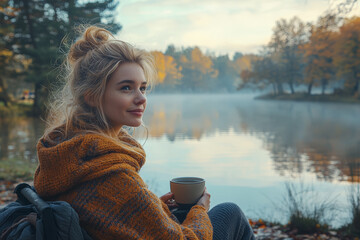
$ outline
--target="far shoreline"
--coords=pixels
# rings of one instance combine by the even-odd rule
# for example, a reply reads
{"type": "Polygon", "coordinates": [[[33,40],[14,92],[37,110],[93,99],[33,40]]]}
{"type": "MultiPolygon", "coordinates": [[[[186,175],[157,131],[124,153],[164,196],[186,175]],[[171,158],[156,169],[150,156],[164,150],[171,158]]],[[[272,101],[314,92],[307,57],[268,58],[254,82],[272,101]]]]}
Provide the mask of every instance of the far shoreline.
{"type": "Polygon", "coordinates": [[[295,93],[293,94],[286,93],[279,95],[271,94],[267,94],[256,96],[255,99],[260,100],[274,100],[285,101],[306,102],[310,102],[331,103],[337,103],[356,104],[360,104],[360,98],[356,98],[351,96],[345,96],[330,94],[315,94],[309,95],[305,93],[295,93]]]}

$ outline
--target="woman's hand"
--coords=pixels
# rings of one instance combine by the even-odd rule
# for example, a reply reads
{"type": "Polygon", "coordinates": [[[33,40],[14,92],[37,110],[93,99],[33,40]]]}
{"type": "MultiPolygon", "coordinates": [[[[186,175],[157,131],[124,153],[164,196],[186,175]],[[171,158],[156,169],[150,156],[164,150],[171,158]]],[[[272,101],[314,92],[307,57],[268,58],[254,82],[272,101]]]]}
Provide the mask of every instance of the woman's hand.
{"type": "Polygon", "coordinates": [[[178,207],[178,206],[175,201],[174,196],[174,194],[170,192],[160,197],[160,200],[164,202],[169,208],[170,209],[178,207]]]}
{"type": "Polygon", "coordinates": [[[202,197],[198,200],[197,205],[201,205],[201,206],[205,207],[206,210],[209,211],[210,205],[210,199],[211,195],[207,192],[206,188],[206,186],[203,194],[202,197]]]}

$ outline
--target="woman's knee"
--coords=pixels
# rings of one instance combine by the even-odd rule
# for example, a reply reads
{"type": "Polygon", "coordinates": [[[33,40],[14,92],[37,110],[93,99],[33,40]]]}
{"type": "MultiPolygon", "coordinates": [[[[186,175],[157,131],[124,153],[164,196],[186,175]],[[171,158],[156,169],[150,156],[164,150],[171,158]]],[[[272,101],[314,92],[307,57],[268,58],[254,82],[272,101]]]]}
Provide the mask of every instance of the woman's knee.
{"type": "Polygon", "coordinates": [[[233,222],[235,220],[242,221],[247,221],[244,214],[238,205],[234,203],[230,202],[227,202],[216,205],[210,212],[212,212],[213,210],[214,213],[223,215],[230,220],[230,218],[233,222]]]}
{"type": "Polygon", "coordinates": [[[214,239],[255,239],[251,228],[246,217],[238,205],[230,202],[222,203],[217,205],[210,210],[209,215],[211,221],[214,229],[214,239]]]}

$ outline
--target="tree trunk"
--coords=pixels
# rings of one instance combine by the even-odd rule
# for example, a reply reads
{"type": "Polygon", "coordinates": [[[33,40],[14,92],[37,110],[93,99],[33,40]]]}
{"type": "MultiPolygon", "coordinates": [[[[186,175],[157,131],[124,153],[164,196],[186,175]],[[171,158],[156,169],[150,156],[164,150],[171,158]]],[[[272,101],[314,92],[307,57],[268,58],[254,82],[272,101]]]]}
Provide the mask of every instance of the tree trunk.
{"type": "Polygon", "coordinates": [[[327,84],[327,80],[326,79],[322,79],[321,83],[322,81],[322,95],[326,94],[325,93],[325,91],[327,84]]]}
{"type": "Polygon", "coordinates": [[[289,81],[289,85],[291,92],[291,94],[294,94],[295,93],[293,85],[293,82],[291,81],[289,81]]]}
{"type": "Polygon", "coordinates": [[[352,91],[352,95],[354,96],[359,93],[359,79],[357,79],[352,91]]]}
{"type": "Polygon", "coordinates": [[[74,0],[68,0],[68,15],[69,25],[70,29],[72,27],[74,23],[74,19],[73,18],[74,16],[75,2],[74,0]]]}
{"type": "Polygon", "coordinates": [[[33,45],[34,49],[37,49],[37,45],[35,39],[35,35],[33,27],[33,22],[29,12],[29,1],[31,4],[31,1],[27,0],[23,0],[24,7],[25,11],[26,18],[28,25],[30,38],[31,40],[31,44],[33,45]]]}
{"type": "Polygon", "coordinates": [[[41,87],[40,83],[35,83],[34,97],[33,110],[33,112],[32,110],[34,116],[38,116],[41,112],[40,101],[41,103],[40,99],[41,91],[41,87]]]}
{"type": "Polygon", "coordinates": [[[273,90],[274,95],[278,94],[277,93],[276,90],[276,86],[274,82],[273,84],[272,82],[273,90]]]}
{"type": "Polygon", "coordinates": [[[4,120],[6,121],[2,121],[2,123],[0,135],[0,150],[1,148],[0,155],[0,161],[8,159],[9,155],[9,151],[8,149],[10,141],[9,137],[10,135],[10,129],[11,129],[9,125],[10,125],[11,120],[4,120]]]}
{"type": "Polygon", "coordinates": [[[281,83],[278,82],[277,85],[277,93],[278,95],[282,95],[284,91],[283,92],[283,87],[281,83]]]}
{"type": "Polygon", "coordinates": [[[308,88],[308,95],[312,95],[311,94],[313,83],[314,82],[309,83],[308,88]]]}
{"type": "Polygon", "coordinates": [[[8,107],[8,103],[10,102],[10,98],[7,92],[7,88],[4,80],[1,76],[0,78],[0,90],[1,88],[0,97],[0,101],[2,101],[4,103],[5,107],[8,107]]]}

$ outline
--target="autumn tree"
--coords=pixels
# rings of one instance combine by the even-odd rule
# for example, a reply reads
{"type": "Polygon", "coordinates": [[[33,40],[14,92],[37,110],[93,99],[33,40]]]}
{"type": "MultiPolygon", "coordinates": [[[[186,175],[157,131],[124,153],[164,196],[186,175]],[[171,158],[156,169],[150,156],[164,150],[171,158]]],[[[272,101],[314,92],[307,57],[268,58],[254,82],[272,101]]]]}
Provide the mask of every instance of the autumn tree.
{"type": "Polygon", "coordinates": [[[177,66],[177,64],[172,56],[165,55],[161,52],[157,51],[154,51],[150,53],[154,56],[156,64],[156,68],[158,76],[157,82],[158,88],[163,89],[174,89],[180,84],[182,76],[181,71],[181,66],[177,66]]]}
{"type": "Polygon", "coordinates": [[[262,50],[261,57],[257,57],[257,60],[253,61],[251,70],[245,68],[241,73],[242,82],[238,88],[238,89],[242,89],[249,86],[254,88],[263,89],[271,85],[274,94],[279,95],[283,94],[284,90],[283,89],[283,84],[284,74],[283,65],[280,64],[275,53],[269,48],[266,47],[262,50]]]}
{"type": "Polygon", "coordinates": [[[335,67],[333,62],[334,52],[334,47],[336,40],[337,21],[336,16],[332,15],[329,15],[319,18],[317,24],[311,27],[309,41],[299,48],[304,51],[304,60],[306,64],[304,71],[304,82],[308,87],[308,94],[310,95],[313,86],[321,86],[322,90],[322,94],[324,94],[326,87],[332,79],[333,81],[335,77],[335,67]]]}
{"type": "Polygon", "coordinates": [[[234,64],[238,75],[241,71],[246,70],[251,70],[252,68],[253,63],[260,59],[259,56],[258,56],[254,54],[243,54],[239,57],[240,56],[234,56],[234,64]]]}
{"type": "Polygon", "coordinates": [[[360,46],[359,48],[360,40],[360,17],[354,17],[356,18],[347,19],[343,25],[340,28],[335,47],[336,51],[334,60],[338,70],[338,76],[345,78],[345,83],[344,88],[352,95],[359,96],[360,94],[359,90],[360,72],[360,46]]]}
{"type": "Polygon", "coordinates": [[[276,22],[276,25],[273,30],[273,35],[268,47],[271,48],[275,55],[278,55],[279,64],[283,66],[285,80],[288,84],[292,94],[295,92],[294,88],[299,82],[302,78],[303,66],[303,56],[299,48],[306,40],[306,26],[298,17],[294,17],[288,21],[284,19],[282,19],[276,22]]]}
{"type": "Polygon", "coordinates": [[[214,67],[212,59],[208,56],[204,55],[198,47],[183,49],[182,53],[179,59],[179,64],[182,68],[183,79],[182,90],[189,91],[205,91],[210,89],[216,79],[218,72],[214,67]]]}

